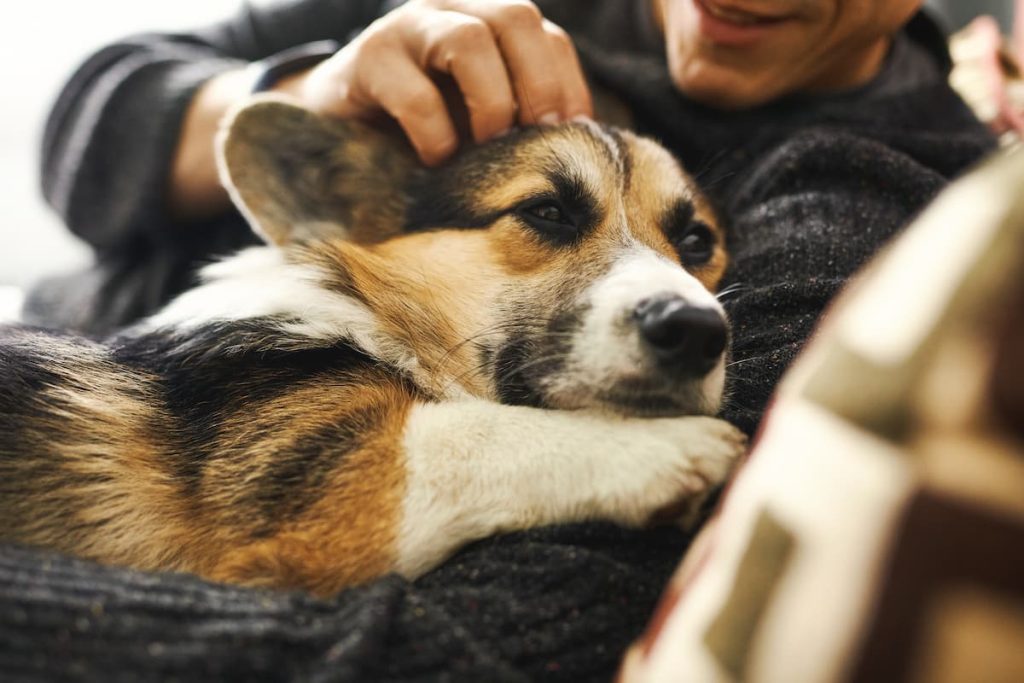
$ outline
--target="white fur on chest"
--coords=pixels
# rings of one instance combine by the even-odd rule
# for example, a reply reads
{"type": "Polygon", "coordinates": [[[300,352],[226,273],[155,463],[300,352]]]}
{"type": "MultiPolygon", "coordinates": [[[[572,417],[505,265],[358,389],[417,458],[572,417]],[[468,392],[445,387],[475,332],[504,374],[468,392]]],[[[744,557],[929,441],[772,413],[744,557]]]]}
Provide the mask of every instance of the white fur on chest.
{"type": "Polygon", "coordinates": [[[201,273],[203,284],[182,294],[144,323],[152,329],[166,328],[187,331],[210,323],[268,318],[283,337],[320,342],[347,341],[370,355],[416,377],[423,374],[416,358],[408,347],[383,331],[373,311],[355,298],[332,290],[325,284],[327,277],[314,266],[290,262],[283,251],[270,247],[252,247],[231,258],[204,268],[201,273]]]}

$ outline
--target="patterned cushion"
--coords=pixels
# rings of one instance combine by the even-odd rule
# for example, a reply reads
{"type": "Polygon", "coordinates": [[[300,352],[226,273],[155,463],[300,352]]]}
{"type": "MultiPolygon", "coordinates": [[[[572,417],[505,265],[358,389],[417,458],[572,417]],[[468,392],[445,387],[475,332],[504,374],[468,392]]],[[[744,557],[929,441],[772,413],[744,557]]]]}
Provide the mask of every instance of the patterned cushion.
{"type": "Polygon", "coordinates": [[[1024,152],[994,159],[952,186],[838,298],[808,348],[784,380],[749,459],[725,495],[718,512],[684,559],[644,637],[628,653],[619,677],[622,683],[700,682],[730,680],[800,683],[835,681],[1024,681],[1024,425],[1019,421],[1024,373],[1024,345],[1008,331],[1024,327],[1024,152]],[[1011,387],[1008,401],[994,401],[993,383],[1011,387]]]}
{"type": "MultiPolygon", "coordinates": [[[[980,16],[950,38],[949,47],[953,63],[950,84],[973,110],[976,116],[1000,136],[1000,143],[1005,146],[1020,144],[1024,129],[1024,77],[1018,57],[1024,56],[1014,54],[1013,47],[1001,36],[999,24],[991,16],[980,16]]],[[[1017,10],[1018,14],[1024,13],[1024,4],[1018,2],[1022,9],[1017,10]]]]}

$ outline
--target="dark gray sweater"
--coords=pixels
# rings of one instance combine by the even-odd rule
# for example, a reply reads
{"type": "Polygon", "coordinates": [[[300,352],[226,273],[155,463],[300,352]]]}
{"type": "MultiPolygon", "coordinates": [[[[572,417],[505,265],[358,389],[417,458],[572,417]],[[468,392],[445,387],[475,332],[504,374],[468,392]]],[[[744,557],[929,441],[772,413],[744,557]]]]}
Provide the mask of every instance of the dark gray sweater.
{"type": "MultiPolygon", "coordinates": [[[[67,677],[101,680],[470,680],[474,681],[609,680],[624,647],[641,629],[687,540],[674,531],[632,532],[595,524],[535,530],[476,543],[415,584],[391,576],[328,601],[215,586],[187,576],[134,573],[27,549],[0,546],[0,677],[51,680],[67,677]]],[[[791,99],[746,112],[724,113],[689,102],[673,89],[645,3],[634,0],[551,0],[540,5],[575,36],[589,77],[630,105],[639,131],[662,139],[698,176],[730,222],[734,266],[728,279],[743,286],[727,303],[735,326],[732,392],[725,416],[753,432],[777,379],[803,343],[824,306],[844,280],[949,181],[994,146],[992,139],[945,83],[948,60],[941,34],[920,15],[896,42],[882,75],[858,91],[827,97],[791,99]]],[[[194,265],[253,239],[235,213],[195,226],[174,225],[162,209],[169,162],[185,107],[196,87],[213,74],[307,41],[347,37],[382,11],[377,0],[303,0],[248,8],[232,21],[190,34],[137,36],[99,51],[72,77],[55,106],[44,135],[43,186],[47,199],[73,230],[96,248],[97,268],[39,288],[29,306],[39,322],[70,325],[101,334],[153,309],[189,283],[194,265]]]]}

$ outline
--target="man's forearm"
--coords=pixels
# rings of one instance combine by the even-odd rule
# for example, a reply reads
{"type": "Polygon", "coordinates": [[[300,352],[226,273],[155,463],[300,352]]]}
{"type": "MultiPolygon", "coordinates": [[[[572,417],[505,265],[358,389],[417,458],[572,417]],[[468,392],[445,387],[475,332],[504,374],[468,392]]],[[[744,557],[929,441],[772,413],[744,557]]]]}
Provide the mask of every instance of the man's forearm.
{"type": "MultiPolygon", "coordinates": [[[[168,190],[168,205],[171,212],[179,221],[189,223],[212,217],[226,210],[231,203],[219,180],[214,151],[216,135],[224,115],[235,105],[251,94],[252,74],[243,68],[223,73],[211,79],[198,90],[187,111],[182,127],[178,145],[173,159],[168,190]]],[[[273,88],[274,92],[297,95],[298,84],[305,71],[281,79],[273,88]]]]}

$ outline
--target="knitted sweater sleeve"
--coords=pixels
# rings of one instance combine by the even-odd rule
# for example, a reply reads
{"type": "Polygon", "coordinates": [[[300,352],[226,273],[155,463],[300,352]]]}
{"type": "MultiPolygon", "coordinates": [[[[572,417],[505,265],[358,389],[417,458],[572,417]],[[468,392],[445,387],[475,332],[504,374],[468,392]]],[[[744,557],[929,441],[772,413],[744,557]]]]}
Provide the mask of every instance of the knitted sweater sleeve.
{"type": "Polygon", "coordinates": [[[128,241],[160,241],[163,235],[179,236],[168,230],[164,199],[171,163],[187,106],[200,85],[217,74],[307,42],[331,38],[343,41],[374,18],[387,6],[382,0],[279,0],[275,2],[245,3],[233,18],[193,32],[136,35],[104,47],[89,57],[69,79],[51,110],[43,134],[41,178],[45,199],[72,231],[100,251],[117,249],[128,241]]]}

